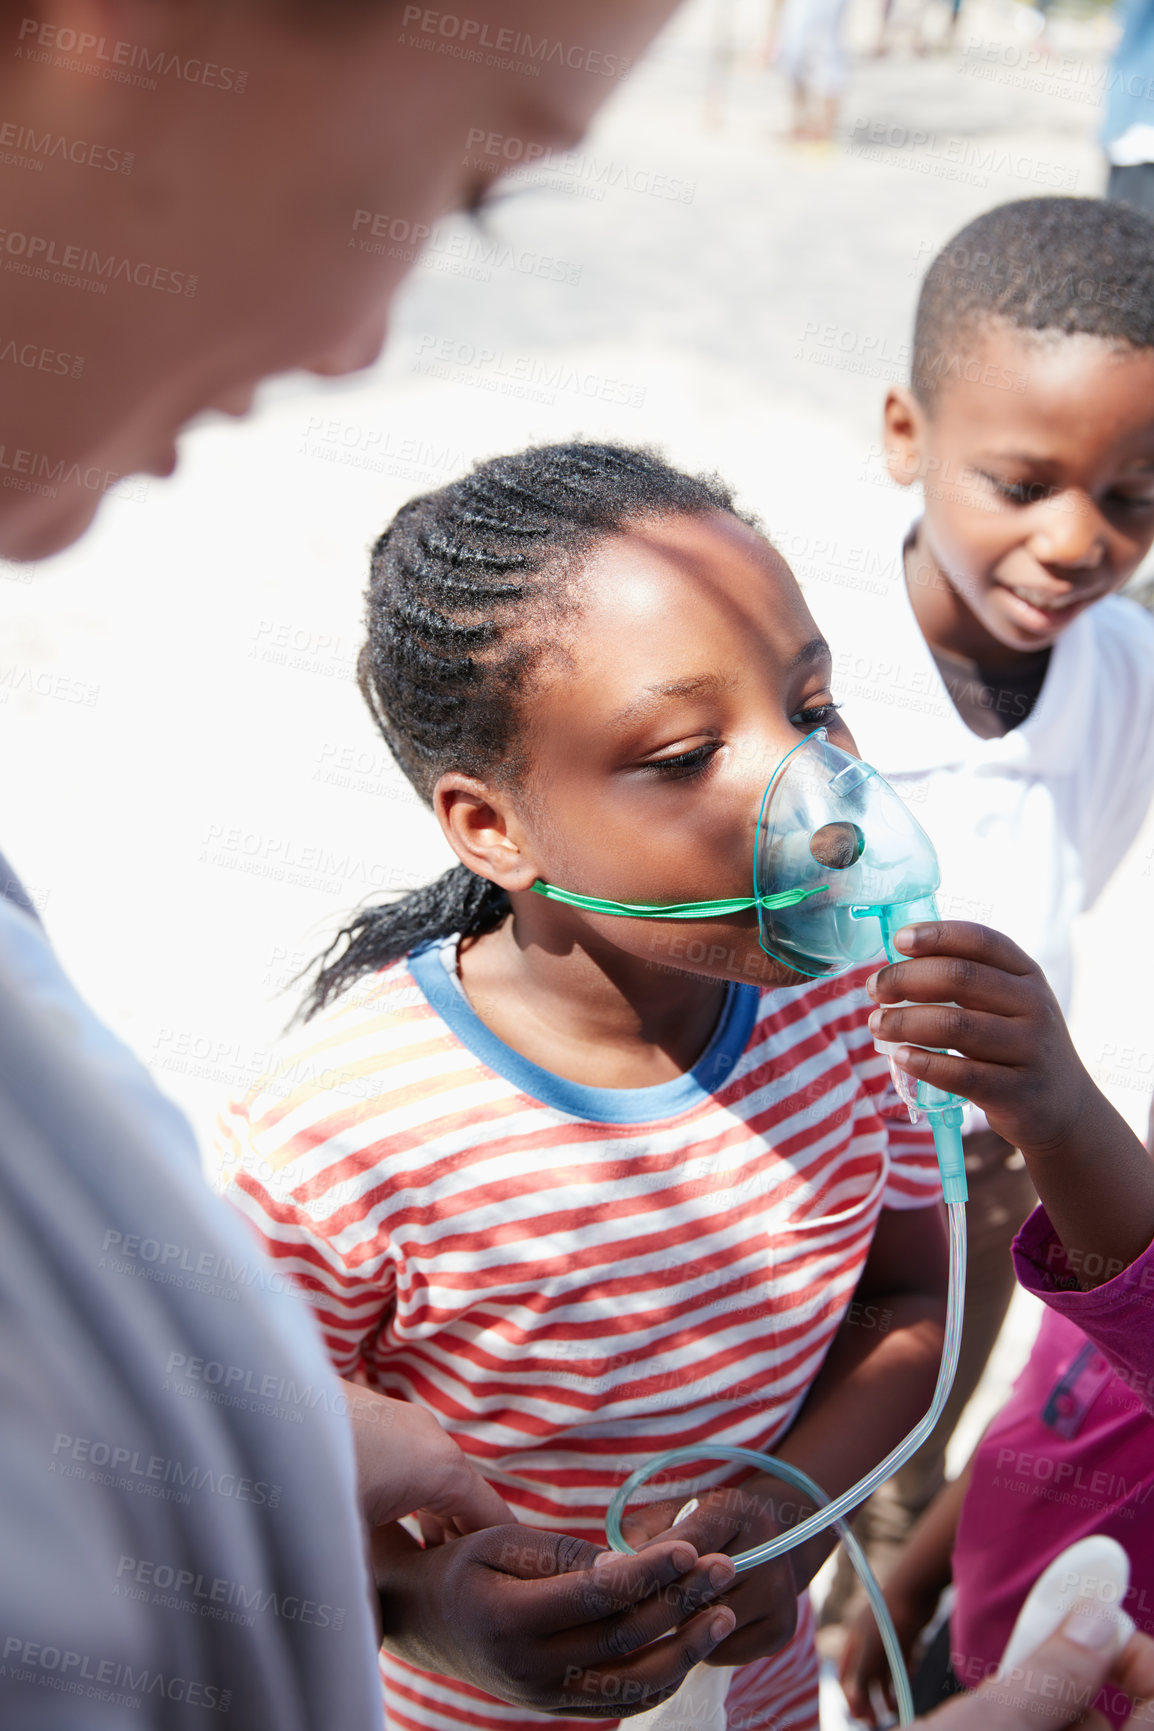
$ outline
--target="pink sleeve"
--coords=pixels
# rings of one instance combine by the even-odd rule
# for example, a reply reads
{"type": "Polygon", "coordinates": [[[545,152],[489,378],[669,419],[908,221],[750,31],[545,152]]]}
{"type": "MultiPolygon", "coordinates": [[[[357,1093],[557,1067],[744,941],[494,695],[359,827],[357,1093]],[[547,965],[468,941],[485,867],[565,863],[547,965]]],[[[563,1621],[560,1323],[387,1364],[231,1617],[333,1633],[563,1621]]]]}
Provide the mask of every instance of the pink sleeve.
{"type": "Polygon", "coordinates": [[[1154,1243],[1129,1265],[1112,1268],[1093,1267],[1087,1258],[1084,1273],[1094,1279],[1105,1273],[1110,1276],[1088,1292],[1078,1287],[1078,1258],[1061,1244],[1043,1207],[1038,1206],[1023,1225],[1013,1245],[1014,1270],[1021,1285],[1080,1328],[1147,1410],[1154,1413],[1154,1243]]]}

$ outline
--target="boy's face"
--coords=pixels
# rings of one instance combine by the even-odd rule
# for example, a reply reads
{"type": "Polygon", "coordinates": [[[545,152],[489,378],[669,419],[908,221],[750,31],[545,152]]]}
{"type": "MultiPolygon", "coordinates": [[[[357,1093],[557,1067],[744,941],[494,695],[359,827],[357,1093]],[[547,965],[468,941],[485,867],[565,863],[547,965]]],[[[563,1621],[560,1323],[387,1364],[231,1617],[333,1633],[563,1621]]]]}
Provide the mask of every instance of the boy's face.
{"type": "Polygon", "coordinates": [[[936,566],[953,596],[914,595],[915,608],[932,643],[935,623],[959,598],[970,619],[943,645],[993,662],[1046,649],[1086,608],[1126,583],[1154,540],[1154,351],[1115,347],[1099,337],[1026,332],[995,319],[959,354],[959,375],[943,381],[928,409],[906,389],[890,390],[885,411],[886,451],[890,475],[905,484],[921,480],[926,500],[918,547],[936,566]]]}
{"type": "MultiPolygon", "coordinates": [[[[523,728],[532,745],[532,769],[515,820],[528,859],[512,887],[527,888],[536,877],[583,894],[639,904],[751,896],[754,844],[762,794],[783,756],[820,725],[843,750],[855,748],[832,703],[829,652],[786,565],[761,536],[724,511],[701,517],[672,517],[634,528],[601,544],[582,571],[577,615],[559,666],[542,674],[524,705],[523,728]]],[[[571,925],[611,973],[625,955],[691,973],[771,984],[793,983],[799,978],[759,950],[755,913],[679,922],[577,914],[528,896],[533,923],[557,936],[571,925]]]]}

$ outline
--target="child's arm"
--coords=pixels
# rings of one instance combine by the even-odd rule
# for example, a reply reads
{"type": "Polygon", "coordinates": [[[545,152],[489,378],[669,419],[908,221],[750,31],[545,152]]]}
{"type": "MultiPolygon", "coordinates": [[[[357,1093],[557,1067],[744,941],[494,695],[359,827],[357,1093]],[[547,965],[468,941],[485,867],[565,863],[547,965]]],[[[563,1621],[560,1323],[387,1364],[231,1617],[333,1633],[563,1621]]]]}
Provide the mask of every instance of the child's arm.
{"type": "MultiPolygon", "coordinates": [[[[831,1499],[850,1487],[888,1453],[927,1411],[933,1392],[943,1344],[947,1258],[940,1208],[883,1209],[852,1304],[789,1432],[773,1447],[772,1454],[808,1473],[831,1499]]],[[[808,1584],[838,1540],[829,1530],[788,1554],[799,1589],[808,1584]]],[[[807,1503],[786,1524],[792,1525],[812,1511],[807,1503]]]]}
{"type": "MultiPolygon", "coordinates": [[[[951,1560],[961,1509],[971,1475],[971,1462],[961,1475],[943,1486],[914,1527],[894,1569],[885,1582],[884,1595],[907,1664],[919,1635],[931,1620],[941,1594],[952,1578],[951,1560]]],[[[896,1711],[889,1665],[872,1608],[866,1605],[849,1628],[838,1672],[851,1714],[872,1726],[878,1722],[871,1700],[871,1686],[879,1684],[890,1707],[896,1711]]]]}
{"type": "Polygon", "coordinates": [[[870,1015],[871,1030],[885,1042],[909,1042],[894,1057],[910,1075],[966,1096],[984,1110],[992,1128],[1022,1151],[1039,1196],[1084,1288],[1090,1288],[1133,1263],[1154,1241],[1154,1161],[1095,1085],[1077,1056],[1059,1008],[1038,966],[1004,935],[964,921],[909,926],[897,935],[896,946],[912,959],[881,969],[868,983],[879,1008],[870,1015]],[[884,1008],[902,999],[915,1001],[903,1008],[884,1008]],[[953,1048],[959,1056],[920,1047],[953,1048]]]}
{"type": "MultiPolygon", "coordinates": [[[[883,1210],[855,1296],[789,1433],[771,1449],[774,1455],[810,1474],[832,1499],[856,1482],[908,1432],[929,1406],[942,1348],[946,1255],[939,1209],[883,1210]]],[[[672,1528],[663,1526],[676,1510],[668,1503],[644,1506],[622,1524],[625,1538],[636,1546],[677,1536],[703,1552],[741,1552],[800,1522],[814,1507],[804,1496],[771,1475],[755,1473],[736,1486],[701,1494],[698,1510],[672,1528]]],[[[741,1575],[724,1599],[738,1615],[735,1633],[710,1656],[710,1663],[736,1666],[778,1651],[793,1634],[797,1596],[837,1541],[829,1530],[781,1557],[741,1575]]]]}

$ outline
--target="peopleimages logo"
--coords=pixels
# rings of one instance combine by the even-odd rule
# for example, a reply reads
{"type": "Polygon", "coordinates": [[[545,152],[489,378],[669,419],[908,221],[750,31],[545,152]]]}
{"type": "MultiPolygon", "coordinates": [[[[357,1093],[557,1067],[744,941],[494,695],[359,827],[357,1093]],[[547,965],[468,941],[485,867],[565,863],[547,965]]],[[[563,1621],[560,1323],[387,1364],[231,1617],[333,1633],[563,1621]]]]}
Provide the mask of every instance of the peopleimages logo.
{"type": "MultiPolygon", "coordinates": [[[[111,1482],[115,1488],[132,1489],[140,1494],[159,1495],[158,1487],[171,1486],[184,1493],[188,1488],[276,1510],[280,1505],[281,1485],[159,1456],[145,1456],[136,1448],[58,1432],[53,1445],[50,1470],[62,1476],[83,1477],[85,1472],[72,1469],[108,1469],[99,1482],[111,1482]]],[[[188,1502],[187,1495],[174,1500],[188,1502]]],[[[96,1478],[90,1470],[86,1476],[96,1478]]]]}
{"type": "Polygon", "coordinates": [[[65,1694],[82,1695],[108,1704],[140,1710],[145,1696],[152,1697],[151,1707],[161,1698],[222,1713],[229,1713],[233,1691],[164,1672],[153,1672],[144,1667],[137,1670],[123,1660],[67,1649],[12,1634],[5,1637],[0,1662],[0,1671],[10,1682],[43,1685],[65,1694]]]}
{"type": "Polygon", "coordinates": [[[336,1630],[343,1628],[346,1615],[344,1608],[259,1586],[249,1587],[242,1583],[219,1577],[210,1580],[201,1574],[169,1563],[121,1555],[115,1577],[122,1590],[129,1583],[141,1587],[154,1587],[177,1594],[189,1594],[192,1598],[171,1607],[198,1610],[203,1614],[209,1605],[220,1604],[250,1612],[267,1613],[287,1621],[336,1630]]]}
{"type": "Polygon", "coordinates": [[[38,133],[31,127],[9,121],[0,124],[0,159],[12,166],[28,166],[42,170],[44,161],[53,158],[96,169],[127,174],[133,172],[135,153],[80,139],[71,139],[62,134],[38,133]]]}
{"type": "MultiPolygon", "coordinates": [[[[147,481],[142,478],[125,477],[94,465],[82,466],[77,462],[25,448],[0,443],[0,487],[47,498],[56,498],[61,487],[79,487],[89,491],[143,501],[147,496],[147,481]]],[[[62,695],[62,689],[57,682],[27,670],[20,674],[13,670],[0,680],[0,684],[10,685],[15,677],[19,685],[25,683],[40,695],[62,695]]],[[[94,704],[99,687],[86,687],[87,696],[82,700],[94,704]]]]}
{"type": "Polygon", "coordinates": [[[545,37],[538,38],[510,27],[494,27],[486,20],[431,10],[418,5],[407,5],[403,10],[401,42],[414,47],[425,48],[474,62],[539,77],[542,66],[554,64],[608,78],[623,78],[633,63],[626,57],[545,37]]]}
{"type": "Polygon", "coordinates": [[[0,228],[0,253],[4,254],[3,269],[56,281],[64,280],[103,293],[109,282],[121,282],[162,293],[195,296],[199,277],[140,260],[134,260],[113,254],[104,255],[83,245],[58,243],[56,239],[0,228]]]}
{"type": "Polygon", "coordinates": [[[604,199],[607,190],[622,189],[661,199],[693,203],[698,183],[610,158],[599,158],[581,150],[560,152],[540,142],[472,126],[466,136],[465,165],[495,175],[515,167],[523,176],[522,183],[578,192],[591,198],[604,199]]]}

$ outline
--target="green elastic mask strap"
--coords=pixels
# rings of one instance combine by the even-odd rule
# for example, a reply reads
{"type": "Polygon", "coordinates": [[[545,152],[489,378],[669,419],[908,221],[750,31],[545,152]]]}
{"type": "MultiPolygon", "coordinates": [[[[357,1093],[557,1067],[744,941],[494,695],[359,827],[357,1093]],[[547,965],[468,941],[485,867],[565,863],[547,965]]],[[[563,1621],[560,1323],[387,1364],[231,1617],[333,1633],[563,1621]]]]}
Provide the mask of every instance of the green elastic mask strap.
{"type": "Polygon", "coordinates": [[[781,909],[794,906],[812,896],[823,892],[829,886],[821,885],[810,888],[798,888],[758,898],[744,898],[676,904],[629,904],[586,896],[564,890],[538,879],[531,888],[548,899],[591,912],[630,917],[666,919],[687,919],[720,917],[760,906],[769,909],[781,909]]]}

